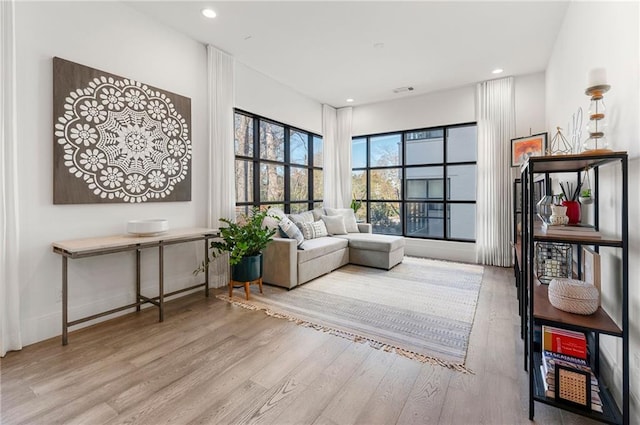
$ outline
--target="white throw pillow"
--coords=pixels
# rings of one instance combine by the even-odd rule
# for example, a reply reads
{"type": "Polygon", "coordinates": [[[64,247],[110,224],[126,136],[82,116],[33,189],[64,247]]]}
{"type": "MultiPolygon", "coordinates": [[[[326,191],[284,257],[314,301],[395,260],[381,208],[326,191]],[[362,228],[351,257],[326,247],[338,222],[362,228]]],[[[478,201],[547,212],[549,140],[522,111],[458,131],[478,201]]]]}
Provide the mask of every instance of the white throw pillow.
{"type": "Polygon", "coordinates": [[[326,236],[328,236],[328,232],[324,222],[321,220],[310,223],[296,223],[297,227],[301,230],[305,240],[308,240],[326,236]]]}
{"type": "Polygon", "coordinates": [[[325,224],[329,235],[340,235],[347,234],[347,231],[345,227],[344,218],[342,215],[332,216],[328,216],[324,215],[320,217],[325,224]]]}
{"type": "Polygon", "coordinates": [[[280,221],[279,226],[280,229],[288,238],[295,239],[297,243],[297,246],[300,246],[304,240],[303,234],[294,222],[285,217],[280,221]]]}
{"type": "Polygon", "coordinates": [[[350,208],[336,209],[330,208],[326,208],[327,216],[344,216],[344,222],[347,233],[359,233],[359,231],[354,211],[350,208]]]}

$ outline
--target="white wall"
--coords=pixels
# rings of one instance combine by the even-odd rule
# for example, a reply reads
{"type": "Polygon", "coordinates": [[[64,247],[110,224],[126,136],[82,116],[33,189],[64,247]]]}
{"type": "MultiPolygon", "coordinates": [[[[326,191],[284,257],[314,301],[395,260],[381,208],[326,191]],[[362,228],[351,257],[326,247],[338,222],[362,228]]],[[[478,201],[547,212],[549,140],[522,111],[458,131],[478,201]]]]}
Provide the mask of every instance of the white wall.
{"type": "Polygon", "coordinates": [[[309,98],[278,82],[236,61],[236,107],[243,110],[321,135],[322,131],[322,105],[318,102],[309,98]]]}
{"type": "MultiPolygon", "coordinates": [[[[418,96],[354,107],[352,134],[355,136],[470,122],[476,121],[475,102],[475,85],[472,85],[418,96]]],[[[515,77],[515,102],[517,135],[529,135],[529,128],[534,133],[545,132],[545,115],[544,111],[545,87],[544,72],[515,77]]],[[[475,262],[475,244],[431,240],[407,239],[406,251],[408,255],[422,256],[468,262],[475,262]]]]}
{"type": "MultiPolygon", "coordinates": [[[[152,21],[119,2],[17,2],[16,6],[19,163],[20,219],[20,270],[22,331],[23,343],[29,344],[61,333],[61,258],[52,252],[50,245],[52,241],[124,233],[128,219],[167,217],[171,228],[204,226],[206,209],[207,105],[206,51],[204,46],[152,21]],[[192,202],[151,203],[140,205],[118,204],[52,205],[53,149],[52,98],[52,56],[58,56],[72,61],[143,82],[191,98],[192,104],[192,202]]],[[[70,261],[70,320],[134,301],[134,257],[132,252],[70,261]]],[[[197,265],[203,247],[192,243],[168,247],[165,251],[166,286],[168,291],[198,283],[190,273],[197,265]]],[[[147,294],[157,294],[157,250],[143,251],[143,286],[147,294]]]]}
{"type": "MultiPolygon", "coordinates": [[[[639,2],[572,2],[569,6],[546,72],[546,122],[549,133],[557,126],[569,122],[573,113],[581,106],[586,117],[590,99],[584,94],[589,69],[600,67],[606,67],[611,89],[605,96],[609,120],[608,134],[614,150],[629,152],[629,250],[630,300],[629,308],[631,368],[630,382],[632,402],[632,423],[640,422],[640,308],[640,291],[637,278],[640,274],[640,184],[640,136],[639,77],[640,73],[639,36],[639,2]],[[597,23],[589,30],[584,26],[588,22],[597,23]]],[[[617,166],[601,170],[600,207],[601,214],[600,224],[603,231],[620,232],[620,188],[621,178],[617,166]]],[[[620,250],[601,249],[603,291],[602,296],[603,307],[619,322],[621,316],[620,265],[621,255],[620,250]]],[[[622,346],[619,338],[603,337],[601,346],[606,366],[604,371],[617,399],[621,401],[622,346]]],[[[583,140],[587,134],[583,129],[583,140]]]]}

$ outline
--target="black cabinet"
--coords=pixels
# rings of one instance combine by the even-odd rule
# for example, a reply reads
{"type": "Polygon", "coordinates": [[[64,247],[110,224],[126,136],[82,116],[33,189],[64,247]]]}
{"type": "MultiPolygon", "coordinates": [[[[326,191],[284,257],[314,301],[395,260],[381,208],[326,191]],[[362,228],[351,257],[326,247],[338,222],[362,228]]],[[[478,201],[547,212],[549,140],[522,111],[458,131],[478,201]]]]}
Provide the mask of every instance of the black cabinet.
{"type": "MultiPolygon", "coordinates": [[[[534,417],[535,401],[551,405],[606,423],[617,424],[629,424],[629,285],[628,197],[628,159],[625,151],[592,155],[574,155],[531,157],[521,168],[522,206],[521,211],[522,219],[521,243],[518,247],[521,273],[519,280],[519,296],[521,300],[522,328],[524,339],[525,367],[529,374],[529,398],[530,420],[534,417]],[[615,320],[601,307],[592,315],[585,316],[564,312],[553,307],[548,300],[548,286],[540,284],[535,275],[534,253],[536,242],[546,242],[570,244],[581,252],[583,246],[590,246],[597,252],[601,246],[613,247],[618,250],[621,260],[620,281],[604,281],[601,285],[615,285],[622,297],[621,316],[615,320]],[[619,214],[621,232],[614,235],[602,234],[599,238],[587,236],[561,236],[545,234],[536,213],[536,182],[542,174],[546,182],[553,173],[575,173],[579,181],[581,172],[593,169],[594,183],[592,194],[594,201],[593,227],[599,231],[599,211],[598,207],[599,171],[601,167],[620,167],[621,177],[619,204],[615,207],[619,214]],[[603,412],[582,409],[546,396],[542,382],[540,345],[538,329],[542,324],[585,333],[589,342],[591,368],[598,378],[603,412]],[[621,338],[623,355],[621,385],[622,405],[618,406],[600,377],[600,338],[603,334],[621,338]]],[[[580,255],[577,255],[577,273],[580,278],[580,255]]]]}

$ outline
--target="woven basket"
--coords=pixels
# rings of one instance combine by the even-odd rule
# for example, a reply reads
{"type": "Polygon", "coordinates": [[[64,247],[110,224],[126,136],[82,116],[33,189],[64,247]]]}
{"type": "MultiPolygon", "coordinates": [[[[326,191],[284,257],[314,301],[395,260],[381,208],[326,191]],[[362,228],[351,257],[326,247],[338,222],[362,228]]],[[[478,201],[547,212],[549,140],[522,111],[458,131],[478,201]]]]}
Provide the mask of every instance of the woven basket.
{"type": "Polygon", "coordinates": [[[550,283],[548,293],[550,303],[556,308],[567,312],[584,315],[589,315],[595,313],[599,305],[599,291],[593,284],[578,280],[566,278],[555,278],[550,283]]]}

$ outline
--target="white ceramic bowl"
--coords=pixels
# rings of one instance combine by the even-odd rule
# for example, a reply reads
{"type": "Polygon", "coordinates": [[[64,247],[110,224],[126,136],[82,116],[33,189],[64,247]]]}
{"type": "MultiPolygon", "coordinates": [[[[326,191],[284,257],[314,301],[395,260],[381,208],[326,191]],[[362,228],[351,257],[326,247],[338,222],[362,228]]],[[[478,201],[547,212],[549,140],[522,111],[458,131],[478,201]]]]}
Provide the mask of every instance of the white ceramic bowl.
{"type": "Polygon", "coordinates": [[[169,229],[168,220],[164,219],[148,219],[144,220],[132,220],[127,223],[127,231],[128,233],[140,236],[148,236],[160,234],[165,232],[169,229]]]}

